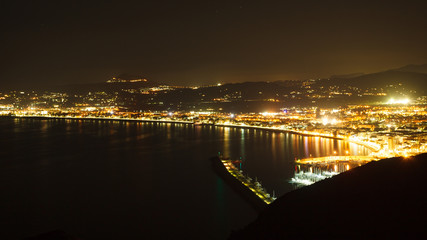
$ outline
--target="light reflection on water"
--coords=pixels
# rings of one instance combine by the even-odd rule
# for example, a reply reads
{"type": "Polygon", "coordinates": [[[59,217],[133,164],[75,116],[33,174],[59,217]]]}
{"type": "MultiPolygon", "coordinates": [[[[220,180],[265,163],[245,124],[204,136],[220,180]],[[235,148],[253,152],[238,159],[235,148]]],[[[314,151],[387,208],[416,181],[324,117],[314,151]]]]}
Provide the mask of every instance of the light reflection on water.
{"type": "MultiPolygon", "coordinates": [[[[223,155],[232,159],[243,159],[242,169],[244,173],[253,178],[257,177],[262,183],[269,193],[275,192],[279,196],[296,188],[296,185],[290,182],[299,171],[294,171],[298,165],[296,160],[313,157],[321,157],[337,155],[368,155],[371,151],[365,147],[352,143],[346,141],[328,138],[323,138],[316,136],[304,136],[281,132],[275,132],[253,129],[241,129],[225,127],[219,127],[217,130],[223,133],[223,147],[219,150],[223,155]]],[[[312,170],[325,172],[326,175],[334,175],[334,166],[317,166],[312,170]]],[[[335,172],[339,172],[356,167],[349,163],[345,165],[337,164],[335,172]]],[[[304,166],[300,166],[304,172],[309,170],[304,166]]]]}
{"type": "Polygon", "coordinates": [[[317,164],[299,164],[295,166],[295,172],[293,177],[291,178],[290,183],[292,183],[295,189],[313,184],[314,183],[334,176],[351,169],[362,165],[367,163],[367,161],[361,162],[348,161],[346,162],[341,162],[317,164]]]}

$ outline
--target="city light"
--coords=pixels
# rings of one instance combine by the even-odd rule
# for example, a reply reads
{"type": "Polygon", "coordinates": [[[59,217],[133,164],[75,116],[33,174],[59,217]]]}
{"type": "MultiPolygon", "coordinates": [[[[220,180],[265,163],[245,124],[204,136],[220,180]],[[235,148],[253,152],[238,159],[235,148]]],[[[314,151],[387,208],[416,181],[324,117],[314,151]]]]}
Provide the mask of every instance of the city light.
{"type": "Polygon", "coordinates": [[[336,118],[330,119],[328,117],[324,117],[323,119],[322,117],[322,124],[325,125],[332,124],[330,125],[335,125],[339,122],[338,121],[336,118]]]}
{"type": "MultiPolygon", "coordinates": [[[[74,106],[66,107],[59,103],[67,102],[67,95],[62,93],[45,93],[43,100],[37,99],[39,95],[33,94],[28,97],[35,101],[24,108],[13,104],[0,104],[0,115],[8,115],[18,117],[33,117],[75,119],[111,119],[129,121],[171,122],[200,125],[207,125],[249,128],[280,131],[308,136],[342,139],[352,144],[362,145],[372,151],[370,157],[377,159],[400,156],[413,156],[427,151],[427,136],[425,136],[427,120],[426,102],[420,103],[420,99],[413,103],[408,99],[391,99],[392,104],[371,106],[367,105],[356,105],[347,107],[323,109],[304,107],[298,107],[287,109],[285,114],[282,110],[276,112],[272,111],[256,113],[231,113],[200,109],[189,111],[130,111],[117,106],[106,98],[101,98],[107,105],[101,106],[79,103],[74,106]],[[38,104],[48,100],[53,103],[49,106],[38,104]]],[[[341,153],[346,156],[352,155],[344,149],[330,155],[336,156],[341,153]]],[[[21,94],[17,95],[13,92],[1,96],[5,98],[12,96],[22,98],[21,94]]],[[[97,93],[91,93],[89,97],[95,97],[97,93]]],[[[361,155],[361,151],[354,151],[355,154],[361,155]]],[[[108,96],[102,93],[98,96],[108,96]]]]}

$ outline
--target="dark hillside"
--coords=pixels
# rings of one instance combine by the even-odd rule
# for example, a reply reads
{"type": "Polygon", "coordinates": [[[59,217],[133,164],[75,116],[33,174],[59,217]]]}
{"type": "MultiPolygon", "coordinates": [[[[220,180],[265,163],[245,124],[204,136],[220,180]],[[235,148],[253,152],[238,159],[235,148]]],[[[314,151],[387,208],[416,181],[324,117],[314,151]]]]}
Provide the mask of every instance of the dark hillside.
{"type": "Polygon", "coordinates": [[[350,86],[364,89],[369,88],[383,88],[391,94],[393,94],[395,89],[408,93],[412,90],[416,90],[416,94],[417,96],[426,94],[427,84],[427,74],[414,72],[407,72],[401,71],[392,70],[388,71],[382,72],[377,73],[369,74],[351,78],[339,78],[323,79],[315,83],[319,87],[339,86],[344,88],[350,86]]]}
{"type": "Polygon", "coordinates": [[[410,65],[409,65],[396,69],[396,71],[408,72],[421,73],[427,74],[427,64],[417,65],[412,64],[410,65]]]}
{"type": "Polygon", "coordinates": [[[160,85],[155,82],[148,81],[146,82],[117,82],[113,83],[101,82],[97,83],[77,84],[67,85],[51,87],[50,91],[57,91],[71,93],[77,93],[98,92],[119,92],[123,90],[130,89],[136,89],[154,87],[160,85]]]}
{"type": "Polygon", "coordinates": [[[286,194],[267,207],[259,216],[257,220],[242,230],[232,234],[231,239],[367,239],[385,239],[427,239],[427,205],[427,153],[408,159],[394,158],[373,162],[331,178],[286,194]]]}

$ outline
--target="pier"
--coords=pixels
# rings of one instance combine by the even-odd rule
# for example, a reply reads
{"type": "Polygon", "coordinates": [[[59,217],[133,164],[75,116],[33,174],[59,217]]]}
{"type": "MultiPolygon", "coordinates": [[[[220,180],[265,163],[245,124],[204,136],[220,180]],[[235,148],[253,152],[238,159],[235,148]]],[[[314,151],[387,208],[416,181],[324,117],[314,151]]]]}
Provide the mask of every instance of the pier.
{"type": "Polygon", "coordinates": [[[234,165],[232,160],[221,160],[222,163],[229,173],[238,180],[250,190],[263,201],[267,204],[269,204],[273,202],[276,198],[275,196],[270,196],[270,194],[266,192],[266,191],[261,185],[258,181],[254,181],[249,177],[244,176],[242,171],[240,170],[234,165]]]}
{"type": "Polygon", "coordinates": [[[243,172],[233,164],[240,161],[221,159],[218,157],[211,158],[213,168],[217,173],[230,187],[253,207],[256,211],[260,212],[269,204],[273,202],[277,198],[274,196],[270,196],[258,181],[253,181],[250,177],[244,176],[243,172]]]}

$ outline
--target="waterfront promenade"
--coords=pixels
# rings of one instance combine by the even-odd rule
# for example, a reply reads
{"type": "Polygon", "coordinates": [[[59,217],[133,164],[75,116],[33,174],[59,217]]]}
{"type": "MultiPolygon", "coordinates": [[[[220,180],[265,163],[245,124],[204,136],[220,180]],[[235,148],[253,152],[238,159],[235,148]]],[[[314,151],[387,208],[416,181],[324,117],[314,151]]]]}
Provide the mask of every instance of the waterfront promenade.
{"type": "Polygon", "coordinates": [[[367,162],[379,160],[379,158],[372,156],[325,156],[327,157],[323,157],[307,158],[298,160],[295,162],[302,164],[326,164],[340,162],[361,162],[365,163],[367,162]]]}
{"type": "MultiPolygon", "coordinates": [[[[305,136],[328,138],[347,141],[353,143],[363,146],[369,149],[374,152],[377,152],[381,150],[381,146],[373,142],[361,141],[356,138],[330,134],[327,134],[309,131],[302,131],[294,129],[289,128],[284,126],[276,127],[272,127],[256,126],[245,124],[235,124],[227,122],[225,123],[220,123],[210,124],[216,127],[230,127],[235,128],[256,129],[279,132],[283,132],[305,136]]],[[[35,118],[44,119],[58,119],[81,120],[96,120],[119,121],[146,122],[171,123],[186,124],[193,125],[198,124],[193,120],[183,120],[164,118],[160,119],[146,118],[128,118],[112,116],[113,117],[98,117],[90,116],[86,117],[76,116],[62,116],[40,115],[22,115],[16,114],[11,117],[35,118]]]]}

